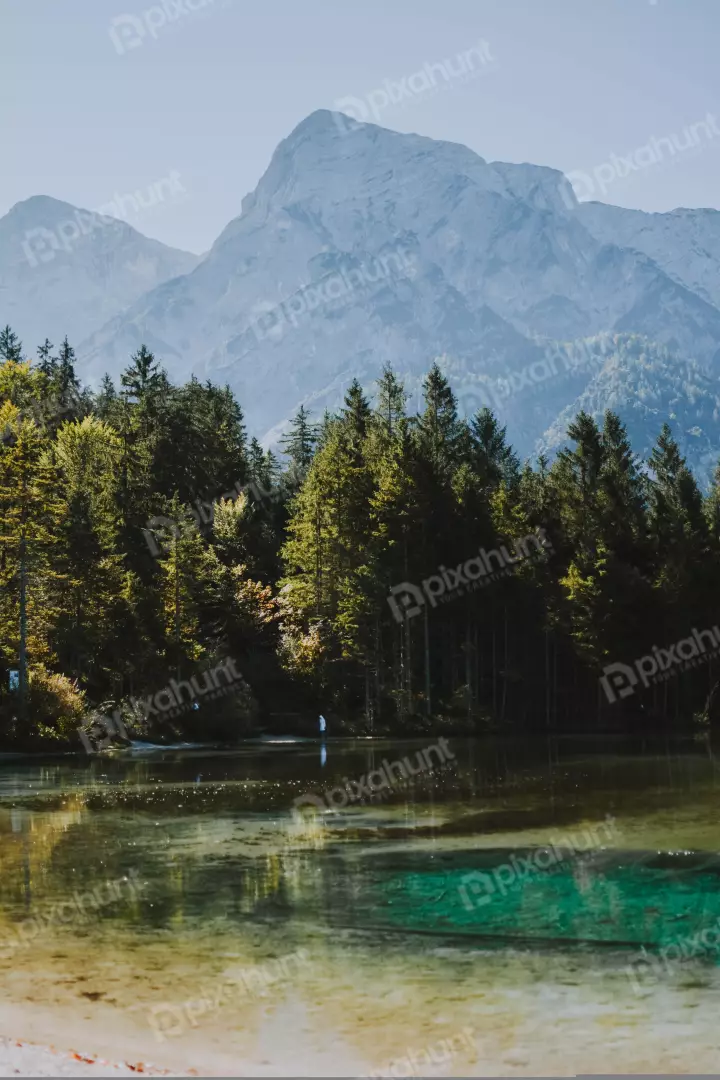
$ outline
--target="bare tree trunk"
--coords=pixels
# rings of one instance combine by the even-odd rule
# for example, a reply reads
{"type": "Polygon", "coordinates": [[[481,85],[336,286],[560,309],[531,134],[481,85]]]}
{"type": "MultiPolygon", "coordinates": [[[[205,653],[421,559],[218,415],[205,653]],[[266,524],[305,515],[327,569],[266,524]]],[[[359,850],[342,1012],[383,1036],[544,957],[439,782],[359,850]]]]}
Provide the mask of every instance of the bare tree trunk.
{"type": "Polygon", "coordinates": [[[547,626],[544,631],[545,644],[544,657],[545,679],[545,708],[546,730],[550,731],[550,682],[549,659],[549,634],[547,626]]]}
{"type": "Polygon", "coordinates": [[[423,609],[424,615],[424,647],[425,669],[426,712],[429,717],[432,713],[431,690],[430,655],[428,608],[426,604],[423,609]]]}
{"type": "Polygon", "coordinates": [[[507,688],[508,662],[508,635],[507,612],[507,606],[505,602],[503,605],[503,632],[504,660],[503,683],[501,714],[501,719],[504,723],[506,714],[507,688]]]}
{"type": "Polygon", "coordinates": [[[466,695],[468,714],[468,719],[472,718],[473,706],[473,688],[472,684],[473,678],[472,650],[471,633],[471,615],[469,605],[466,610],[465,645],[465,673],[466,695]]]}
{"type": "Polygon", "coordinates": [[[496,650],[495,612],[493,607],[492,636],[492,694],[493,720],[497,719],[497,673],[496,650]]]}
{"type": "Polygon", "coordinates": [[[382,648],[382,640],[379,616],[376,615],[375,622],[375,639],[374,643],[375,659],[375,705],[378,715],[380,715],[382,694],[382,688],[384,684],[384,671],[382,667],[383,663],[382,648]]]}
{"type": "Polygon", "coordinates": [[[405,622],[399,625],[399,647],[396,648],[398,659],[398,667],[396,685],[398,693],[400,717],[404,719],[406,715],[406,701],[405,697],[406,691],[406,646],[405,637],[406,633],[405,622]]]}
{"type": "Polygon", "coordinates": [[[704,713],[708,722],[711,736],[720,729],[720,682],[716,682],[711,688],[706,701],[704,713]]]}
{"type": "Polygon", "coordinates": [[[406,629],[406,647],[407,669],[407,683],[408,705],[408,712],[411,716],[413,712],[412,701],[412,678],[413,674],[412,665],[412,647],[410,621],[406,613],[405,625],[406,629]]]}

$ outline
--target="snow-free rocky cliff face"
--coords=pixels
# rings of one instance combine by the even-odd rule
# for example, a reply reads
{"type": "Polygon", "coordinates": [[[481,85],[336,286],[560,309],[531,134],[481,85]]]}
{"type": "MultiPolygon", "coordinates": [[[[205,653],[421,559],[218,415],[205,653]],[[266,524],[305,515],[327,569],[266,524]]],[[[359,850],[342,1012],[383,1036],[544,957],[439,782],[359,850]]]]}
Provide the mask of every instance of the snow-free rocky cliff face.
{"type": "MultiPolygon", "coordinates": [[[[144,291],[80,345],[83,377],[97,379],[106,369],[116,375],[143,341],[161,359],[175,380],[191,374],[229,383],[239,396],[251,428],[260,434],[273,430],[303,401],[316,411],[335,406],[354,376],[368,387],[388,361],[405,377],[415,406],[420,379],[434,359],[441,356],[463,408],[470,413],[486,402],[496,407],[520,451],[527,454],[567,405],[579,399],[598,372],[589,365],[558,362],[556,342],[572,342],[599,334],[638,334],[668,349],[668,355],[694,360],[712,381],[720,361],[720,216],[713,211],[684,211],[650,216],[599,204],[579,204],[562,173],[540,166],[488,163],[466,147],[353,122],[322,110],[309,116],[278,147],[263,178],[208,253],[192,271],[144,291]],[[712,239],[702,242],[707,221],[712,239]]],[[[628,378],[622,391],[632,397],[634,381],[628,378]]]]}

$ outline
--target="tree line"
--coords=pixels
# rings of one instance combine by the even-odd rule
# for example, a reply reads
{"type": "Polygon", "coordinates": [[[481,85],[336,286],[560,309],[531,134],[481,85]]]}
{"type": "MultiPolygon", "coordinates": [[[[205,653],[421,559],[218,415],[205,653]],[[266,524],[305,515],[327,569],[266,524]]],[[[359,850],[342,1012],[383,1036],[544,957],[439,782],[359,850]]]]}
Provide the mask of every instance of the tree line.
{"type": "MultiPolygon", "coordinates": [[[[242,691],[190,709],[154,736],[231,739],[261,729],[310,732],[321,710],[334,730],[408,734],[442,727],[459,731],[625,731],[713,722],[719,661],[713,658],[610,700],[601,676],[609,663],[627,664],[720,622],[720,470],[707,494],[701,491],[666,423],[647,461],[636,457],[618,415],[608,410],[601,425],[583,412],[567,427],[567,446],[552,460],[520,463],[491,410],[462,419],[449,382],[435,363],[424,380],[424,406],[411,415],[400,378],[387,366],[370,396],[355,380],[339,410],[315,422],[301,406],[275,454],[248,436],[242,410],[230,389],[194,379],[177,387],[144,345],[132,357],[117,386],[106,375],[96,392],[81,388],[68,339],[57,349],[47,340],[31,361],[8,326],[0,337],[0,730],[5,744],[38,745],[51,739],[77,742],[76,729],[93,710],[118,715],[124,704],[234,658],[243,673],[242,691]]],[[[136,716],[127,718],[138,737],[152,729],[136,716]]]]}

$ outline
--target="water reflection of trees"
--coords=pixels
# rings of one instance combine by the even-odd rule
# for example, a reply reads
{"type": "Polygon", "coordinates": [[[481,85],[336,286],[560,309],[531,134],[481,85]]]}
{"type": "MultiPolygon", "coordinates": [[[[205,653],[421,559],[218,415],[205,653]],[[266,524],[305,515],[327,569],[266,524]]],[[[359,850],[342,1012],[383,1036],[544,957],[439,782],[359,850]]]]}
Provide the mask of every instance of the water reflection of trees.
{"type": "Polygon", "coordinates": [[[86,813],[83,794],[68,793],[59,806],[48,812],[35,811],[20,807],[0,808],[0,858],[3,872],[0,876],[0,906],[4,909],[16,910],[19,906],[29,908],[34,894],[46,892],[52,872],[53,855],[70,828],[81,823],[86,813]]]}
{"type": "MultiPolygon", "coordinates": [[[[0,906],[10,918],[24,917],[32,905],[136,870],[149,887],[135,902],[101,911],[97,919],[115,918],[159,928],[310,918],[318,921],[363,924],[382,915],[382,840],[431,837],[439,844],[446,838],[567,824],[584,815],[603,820],[611,793],[616,811],[661,794],[666,808],[712,781],[706,760],[681,755],[617,759],[564,756],[557,747],[509,747],[500,740],[457,744],[457,766],[454,772],[424,779],[378,803],[352,808],[339,819],[316,814],[298,821],[290,813],[294,798],[311,790],[319,795],[345,778],[365,775],[384,759],[408,753],[408,746],[330,748],[326,767],[321,766],[316,747],[306,753],[264,752],[218,755],[163,755],[159,759],[99,758],[5,770],[0,777],[0,854],[5,872],[0,879],[0,906]],[[447,817],[434,812],[449,803],[447,817]],[[583,785],[583,800],[577,798],[579,779],[583,785]]],[[[579,867],[567,886],[576,896],[554,897],[550,878],[541,903],[559,908],[574,925],[594,910],[597,920],[612,919],[617,900],[588,868],[579,867]]],[[[539,896],[537,890],[521,891],[514,902],[518,921],[525,925],[539,896]]],[[[428,872],[427,854],[418,853],[416,867],[420,874],[428,872]]]]}

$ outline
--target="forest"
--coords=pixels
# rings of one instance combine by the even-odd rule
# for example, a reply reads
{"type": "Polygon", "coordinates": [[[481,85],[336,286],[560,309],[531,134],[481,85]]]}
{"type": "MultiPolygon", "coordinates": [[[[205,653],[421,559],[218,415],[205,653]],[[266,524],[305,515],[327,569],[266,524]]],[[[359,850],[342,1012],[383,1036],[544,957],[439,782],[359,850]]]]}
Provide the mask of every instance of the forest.
{"type": "Polygon", "coordinates": [[[708,491],[701,490],[665,422],[647,462],[635,455],[620,417],[607,410],[601,424],[584,412],[575,417],[555,460],[519,461],[495,415],[485,408],[465,420],[438,362],[424,379],[423,407],[411,416],[400,377],[388,366],[374,388],[352,383],[338,412],[314,418],[301,406],[274,454],[248,435],[241,406],[229,388],[195,380],[174,387],[159,361],[143,346],[131,357],[117,385],[106,375],[97,391],[81,387],[67,338],[57,349],[47,339],[30,360],[10,326],[0,332],[0,747],[4,748],[83,747],[79,731],[100,716],[115,716],[122,738],[226,742],[264,732],[315,734],[319,711],[328,719],[328,734],[624,732],[709,729],[717,720],[719,659],[709,650],[686,665],[661,661],[677,643],[720,624],[720,469],[708,491]],[[608,692],[605,669],[655,657],[655,673],[618,693],[608,692]]]}

